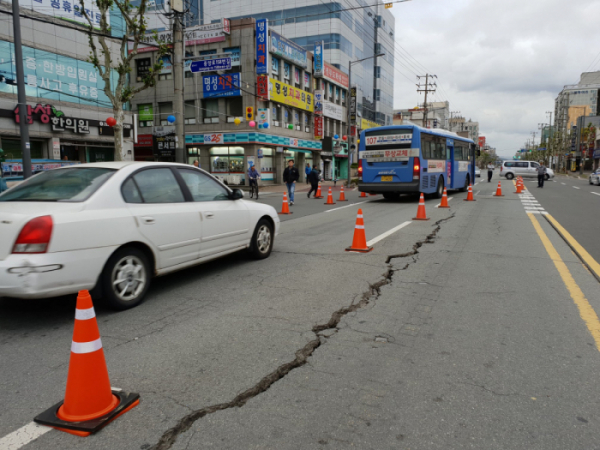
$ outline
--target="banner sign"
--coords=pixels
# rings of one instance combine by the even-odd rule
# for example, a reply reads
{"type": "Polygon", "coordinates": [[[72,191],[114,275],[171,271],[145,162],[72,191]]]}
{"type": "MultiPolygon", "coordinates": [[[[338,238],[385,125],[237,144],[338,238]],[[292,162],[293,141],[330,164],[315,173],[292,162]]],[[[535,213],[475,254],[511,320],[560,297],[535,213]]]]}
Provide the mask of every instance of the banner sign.
{"type": "Polygon", "coordinates": [[[271,30],[270,39],[270,52],[283,58],[303,68],[307,68],[307,53],[305,49],[299,45],[271,30]]]}
{"type": "Polygon", "coordinates": [[[412,141],[412,133],[407,133],[403,134],[398,134],[394,135],[366,136],[365,139],[365,144],[368,146],[373,146],[395,144],[410,144],[412,141]]]}
{"type": "Polygon", "coordinates": [[[324,71],[324,57],[323,59],[324,41],[317,41],[314,45],[314,58],[313,71],[315,77],[323,77],[324,71]]]}
{"type": "MultiPolygon", "coordinates": [[[[407,161],[411,157],[419,157],[419,148],[409,148],[411,149],[389,150],[377,150],[359,151],[359,159],[366,159],[370,162],[378,162],[401,161],[407,161]]],[[[443,170],[443,165],[441,167],[443,170]]]]}
{"type": "Polygon", "coordinates": [[[323,115],[330,118],[341,121],[343,120],[343,108],[339,105],[326,101],[323,104],[323,115]]]}
{"type": "Polygon", "coordinates": [[[175,157],[176,139],[176,134],[169,134],[171,135],[159,136],[154,136],[154,154],[159,157],[175,157]]]}
{"type": "MultiPolygon", "coordinates": [[[[62,111],[57,110],[54,106],[46,104],[45,106],[38,103],[35,107],[27,104],[27,124],[33,124],[34,118],[40,122],[46,124],[50,123],[51,125],[52,131],[60,131],[58,132],[70,131],[77,134],[89,134],[89,121],[84,119],[67,118],[62,111]]],[[[19,106],[17,105],[14,110],[14,117],[15,123],[19,123],[20,119],[19,114],[19,106]]]]}
{"type": "Polygon", "coordinates": [[[352,125],[356,125],[356,120],[357,116],[356,112],[357,104],[357,91],[356,87],[354,87],[350,89],[350,124],[352,125]]]}
{"type": "Polygon", "coordinates": [[[256,115],[256,119],[257,127],[262,130],[264,124],[267,123],[265,124],[271,125],[270,120],[270,109],[268,108],[258,108],[257,111],[256,115]]]}
{"type": "Polygon", "coordinates": [[[339,85],[345,88],[349,88],[349,79],[347,75],[336,68],[325,62],[324,67],[323,78],[327,79],[327,80],[339,85]]]}
{"type": "Polygon", "coordinates": [[[311,112],[314,110],[313,99],[313,95],[300,89],[274,79],[269,79],[270,91],[270,99],[273,101],[291,106],[300,109],[311,112]]]}
{"type": "MultiPolygon", "coordinates": [[[[209,43],[225,41],[226,35],[230,33],[230,23],[229,19],[221,19],[220,22],[190,27],[185,29],[185,45],[187,46],[204,44],[209,43]]],[[[156,51],[159,43],[165,43],[172,47],[173,36],[172,31],[157,32],[158,42],[155,38],[153,33],[148,33],[141,39],[137,49],[138,53],[156,51]]],[[[128,51],[131,52],[134,46],[133,42],[128,42],[128,51]]]]}
{"type": "Polygon", "coordinates": [[[324,114],[323,113],[324,91],[322,90],[315,90],[314,93],[314,113],[320,115],[324,114]]]}
{"type": "Polygon", "coordinates": [[[256,74],[268,75],[269,71],[267,47],[268,33],[268,19],[260,19],[256,21],[256,74]]]}
{"type": "Polygon", "coordinates": [[[194,73],[202,72],[215,71],[221,71],[230,70],[232,67],[232,62],[231,58],[218,58],[216,59],[212,59],[196,61],[191,62],[190,70],[194,73]]]}
{"type": "Polygon", "coordinates": [[[241,96],[241,91],[240,87],[241,79],[241,73],[228,73],[230,74],[218,75],[210,75],[202,77],[203,93],[204,98],[211,98],[226,97],[241,96]]]}
{"type": "Polygon", "coordinates": [[[231,59],[231,63],[232,67],[239,66],[240,66],[241,62],[241,52],[240,47],[230,47],[232,48],[227,48],[223,49],[222,53],[228,54],[230,59],[231,59]]]}
{"type": "Polygon", "coordinates": [[[258,77],[257,75],[257,95],[259,99],[265,101],[269,101],[269,79],[268,77],[263,75],[259,75],[258,77]]]}
{"type": "Polygon", "coordinates": [[[151,121],[154,119],[153,110],[153,104],[140,104],[142,105],[138,105],[138,116],[140,121],[151,121]]]}
{"type": "MultiPolygon", "coordinates": [[[[84,16],[82,11],[84,10],[89,17],[96,28],[99,28],[101,16],[100,10],[98,8],[95,0],[83,0],[83,9],[82,7],[79,0],[19,0],[19,8],[33,10],[38,13],[65,20],[71,22],[89,26],[88,20],[84,16]]],[[[106,20],[110,26],[110,14],[106,13],[106,20]]]]}
{"type": "MultiPolygon", "coordinates": [[[[97,70],[91,63],[33,48],[22,46],[24,64],[23,65],[27,97],[33,97],[42,98],[46,101],[57,101],[112,108],[112,104],[104,92],[104,83],[97,70]]],[[[6,41],[0,41],[0,74],[9,79],[16,80],[16,68],[14,50],[14,44],[6,41]]],[[[2,82],[1,87],[2,92],[8,94],[17,94],[17,86],[2,82]]],[[[112,75],[112,85],[116,86],[117,73],[113,70],[112,75]]]]}
{"type": "Polygon", "coordinates": [[[314,138],[317,139],[321,139],[324,137],[323,132],[323,116],[319,115],[315,115],[314,118],[314,138]]]}

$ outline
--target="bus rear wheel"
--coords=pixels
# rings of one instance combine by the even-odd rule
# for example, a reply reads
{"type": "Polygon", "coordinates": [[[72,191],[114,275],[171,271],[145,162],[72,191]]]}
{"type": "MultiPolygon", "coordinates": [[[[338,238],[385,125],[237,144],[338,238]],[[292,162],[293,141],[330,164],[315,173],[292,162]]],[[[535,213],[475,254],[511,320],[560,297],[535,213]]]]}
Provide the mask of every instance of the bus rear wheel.
{"type": "Polygon", "coordinates": [[[443,195],[444,186],[443,177],[440,176],[439,179],[437,189],[435,193],[433,194],[433,198],[437,199],[441,199],[443,195]]]}
{"type": "Polygon", "coordinates": [[[470,183],[470,177],[468,174],[465,179],[465,182],[463,187],[458,190],[461,192],[466,192],[470,183]]]}

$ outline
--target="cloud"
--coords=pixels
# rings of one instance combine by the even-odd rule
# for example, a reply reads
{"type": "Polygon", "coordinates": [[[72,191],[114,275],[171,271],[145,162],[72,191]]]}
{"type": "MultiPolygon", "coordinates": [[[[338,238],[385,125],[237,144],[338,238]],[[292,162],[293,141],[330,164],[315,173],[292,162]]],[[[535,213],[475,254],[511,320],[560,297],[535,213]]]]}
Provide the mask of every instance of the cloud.
{"type": "MultiPolygon", "coordinates": [[[[561,0],[505,0],[501,2],[488,0],[413,0],[406,3],[394,4],[392,11],[396,18],[396,45],[395,109],[411,107],[424,101],[414,84],[415,75],[423,75],[427,72],[437,74],[439,88],[433,100],[449,100],[451,111],[460,111],[462,116],[480,121],[480,131],[502,156],[512,156],[535,131],[539,142],[538,124],[549,121],[546,111],[554,111],[554,100],[565,84],[575,84],[600,51],[596,44],[600,39],[600,28],[597,21],[600,16],[600,0],[579,0],[575,3],[561,0]]],[[[600,70],[600,57],[591,69],[600,70]]]]}

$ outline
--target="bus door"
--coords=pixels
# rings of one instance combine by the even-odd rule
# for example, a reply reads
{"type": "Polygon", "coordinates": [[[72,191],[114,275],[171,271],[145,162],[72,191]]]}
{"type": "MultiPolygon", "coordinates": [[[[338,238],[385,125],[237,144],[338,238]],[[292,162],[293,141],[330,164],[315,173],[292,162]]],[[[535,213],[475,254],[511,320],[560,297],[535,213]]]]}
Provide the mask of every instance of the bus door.
{"type": "Polygon", "coordinates": [[[453,188],[456,183],[455,179],[456,177],[456,166],[454,154],[454,139],[447,139],[446,146],[446,186],[448,189],[453,188]]]}

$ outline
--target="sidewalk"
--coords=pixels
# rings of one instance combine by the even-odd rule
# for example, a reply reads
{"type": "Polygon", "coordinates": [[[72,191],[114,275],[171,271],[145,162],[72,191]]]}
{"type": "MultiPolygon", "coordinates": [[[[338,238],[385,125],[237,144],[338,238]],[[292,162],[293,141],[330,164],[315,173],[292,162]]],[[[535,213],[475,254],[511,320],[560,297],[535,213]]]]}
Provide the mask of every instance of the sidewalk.
{"type": "MultiPolygon", "coordinates": [[[[287,188],[285,184],[276,184],[274,185],[263,185],[259,186],[259,193],[282,193],[287,192],[287,188]]],[[[310,189],[310,185],[302,182],[296,182],[296,192],[308,192],[310,189]]],[[[322,181],[321,184],[321,188],[323,189],[334,186],[333,181],[322,181]]],[[[334,190],[339,190],[343,183],[347,180],[338,180],[334,190]]],[[[237,186],[235,187],[241,189],[249,192],[249,186],[241,185],[243,186],[237,186]]]]}

